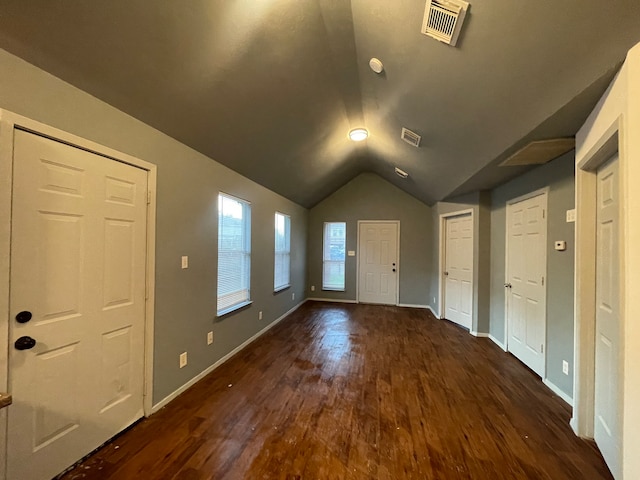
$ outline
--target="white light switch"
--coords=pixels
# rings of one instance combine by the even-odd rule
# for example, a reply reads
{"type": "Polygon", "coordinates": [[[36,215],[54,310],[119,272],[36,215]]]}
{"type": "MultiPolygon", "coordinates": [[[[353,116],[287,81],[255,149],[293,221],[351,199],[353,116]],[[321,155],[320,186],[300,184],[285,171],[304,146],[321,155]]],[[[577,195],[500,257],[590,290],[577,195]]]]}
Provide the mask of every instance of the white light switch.
{"type": "Polygon", "coordinates": [[[182,269],[187,269],[188,267],[188,256],[182,256],[181,259],[181,263],[182,269]]]}
{"type": "Polygon", "coordinates": [[[348,256],[352,256],[351,257],[355,256],[356,252],[355,254],[355,251],[351,250],[349,251],[348,252],[348,256]]]}
{"type": "Polygon", "coordinates": [[[576,220],[576,209],[566,210],[566,222],[568,223],[575,222],[576,220]]]}

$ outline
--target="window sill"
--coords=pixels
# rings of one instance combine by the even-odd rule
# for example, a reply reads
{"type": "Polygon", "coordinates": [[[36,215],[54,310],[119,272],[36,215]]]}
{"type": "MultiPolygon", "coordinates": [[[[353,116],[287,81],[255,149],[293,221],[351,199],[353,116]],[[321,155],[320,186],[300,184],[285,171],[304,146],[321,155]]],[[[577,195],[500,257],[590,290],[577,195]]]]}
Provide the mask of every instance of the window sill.
{"type": "Polygon", "coordinates": [[[273,290],[274,295],[278,294],[278,293],[282,292],[291,288],[291,285],[285,285],[273,290]]]}
{"type": "Polygon", "coordinates": [[[232,306],[225,309],[217,312],[217,318],[219,319],[232,313],[245,308],[253,303],[253,301],[249,300],[232,306]]]}
{"type": "Polygon", "coordinates": [[[347,291],[343,288],[342,289],[338,288],[327,288],[323,287],[322,290],[323,291],[343,292],[347,291]]]}

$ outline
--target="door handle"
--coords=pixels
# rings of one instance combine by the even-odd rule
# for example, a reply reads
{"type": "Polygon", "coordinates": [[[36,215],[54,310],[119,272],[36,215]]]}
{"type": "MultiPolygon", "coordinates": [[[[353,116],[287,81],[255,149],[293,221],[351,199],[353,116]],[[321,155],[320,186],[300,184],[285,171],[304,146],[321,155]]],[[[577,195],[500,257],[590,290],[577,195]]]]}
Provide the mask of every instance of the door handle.
{"type": "Polygon", "coordinates": [[[36,344],[36,340],[28,336],[24,336],[19,338],[15,341],[14,345],[17,350],[27,350],[33,348],[36,344]]]}
{"type": "Polygon", "coordinates": [[[510,288],[512,288],[512,284],[510,283],[505,283],[504,286],[506,288],[512,289],[510,288]]]}
{"type": "Polygon", "coordinates": [[[448,276],[449,274],[449,272],[445,271],[444,274],[444,276],[448,276]]]}
{"type": "Polygon", "coordinates": [[[12,404],[12,395],[7,393],[0,393],[0,409],[4,408],[12,404]]]}
{"type": "Polygon", "coordinates": [[[396,269],[394,268],[393,267],[392,272],[396,272],[396,269]]]}

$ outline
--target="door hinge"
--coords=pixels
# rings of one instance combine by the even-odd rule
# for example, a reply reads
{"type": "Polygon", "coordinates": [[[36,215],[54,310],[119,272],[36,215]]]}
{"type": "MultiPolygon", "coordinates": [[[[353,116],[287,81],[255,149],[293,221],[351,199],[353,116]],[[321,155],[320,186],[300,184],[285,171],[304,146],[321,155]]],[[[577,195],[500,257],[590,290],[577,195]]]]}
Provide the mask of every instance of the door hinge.
{"type": "Polygon", "coordinates": [[[147,203],[148,205],[151,204],[152,193],[151,190],[148,190],[147,193],[147,203]]]}
{"type": "Polygon", "coordinates": [[[544,353],[544,346],[545,345],[541,344],[540,351],[542,353],[544,353]]]}
{"type": "Polygon", "coordinates": [[[546,212],[543,208],[542,213],[542,217],[544,220],[546,212]]]}
{"type": "Polygon", "coordinates": [[[545,281],[544,275],[541,280],[542,287],[543,285],[544,287],[545,281]]]}

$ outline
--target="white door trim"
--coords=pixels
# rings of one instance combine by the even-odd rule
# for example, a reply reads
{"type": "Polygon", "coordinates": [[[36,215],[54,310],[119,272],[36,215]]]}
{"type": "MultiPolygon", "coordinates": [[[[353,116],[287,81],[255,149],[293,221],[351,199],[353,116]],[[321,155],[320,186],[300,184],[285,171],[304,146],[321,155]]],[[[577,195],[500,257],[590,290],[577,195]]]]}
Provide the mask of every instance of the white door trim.
{"type": "MultiPolygon", "coordinates": [[[[439,215],[439,254],[438,277],[438,312],[437,316],[440,320],[444,318],[444,312],[443,308],[444,302],[444,290],[443,286],[444,278],[445,252],[446,240],[445,223],[448,218],[466,215],[471,215],[473,230],[473,242],[475,251],[476,233],[474,213],[474,208],[469,208],[439,215]]],[[[473,258],[472,262],[473,266],[473,271],[472,275],[473,283],[472,288],[475,303],[476,290],[475,279],[475,255],[472,254],[473,258]]],[[[476,311],[474,302],[474,309],[472,317],[472,327],[469,331],[476,331],[476,311]]]]}
{"type": "MultiPolygon", "coordinates": [[[[570,424],[577,435],[593,439],[594,431],[595,399],[595,340],[596,318],[596,288],[597,184],[596,180],[597,169],[615,154],[619,153],[619,204],[621,209],[619,219],[619,257],[620,265],[625,266],[625,257],[626,219],[623,212],[627,196],[624,119],[622,115],[615,119],[593,146],[577,164],[576,173],[576,199],[577,211],[576,226],[574,336],[575,351],[574,356],[574,403],[573,414],[570,424]]],[[[625,270],[621,268],[619,286],[620,318],[622,333],[625,329],[625,270]]],[[[624,334],[621,335],[620,354],[624,359],[624,334]]]]}
{"type": "MultiPolygon", "coordinates": [[[[508,262],[509,242],[509,229],[508,212],[510,206],[529,199],[544,195],[545,224],[545,249],[547,248],[546,244],[548,229],[548,199],[550,188],[545,187],[517,197],[507,201],[505,207],[505,277],[505,284],[509,276],[508,262]]],[[[544,357],[545,361],[543,378],[546,378],[546,352],[547,348],[546,335],[547,307],[547,301],[548,269],[546,263],[546,259],[547,255],[545,255],[545,266],[544,270],[545,286],[545,329],[544,336],[545,340],[544,345],[544,357]]],[[[505,292],[504,299],[504,350],[508,351],[509,330],[508,327],[508,297],[505,292]]]]}
{"type": "Polygon", "coordinates": [[[359,303],[359,286],[360,264],[360,253],[359,249],[360,241],[360,227],[361,223],[393,224],[397,224],[397,264],[396,268],[397,272],[396,291],[396,306],[399,305],[400,271],[401,273],[400,242],[400,220],[357,220],[357,239],[356,244],[358,249],[356,253],[357,270],[356,271],[356,303],[359,303]]]}
{"type": "MultiPolygon", "coordinates": [[[[11,213],[13,178],[13,158],[14,130],[20,129],[64,143],[147,171],[148,206],[147,211],[146,303],[145,308],[144,396],[143,403],[145,416],[152,414],[153,373],[155,282],[155,251],[157,166],[129,155],[5,110],[0,110],[0,313],[0,391],[6,392],[8,388],[9,362],[8,346],[10,318],[9,314],[11,231],[11,213]]],[[[0,478],[6,478],[7,414],[5,409],[0,410],[0,452],[0,478]]]]}

